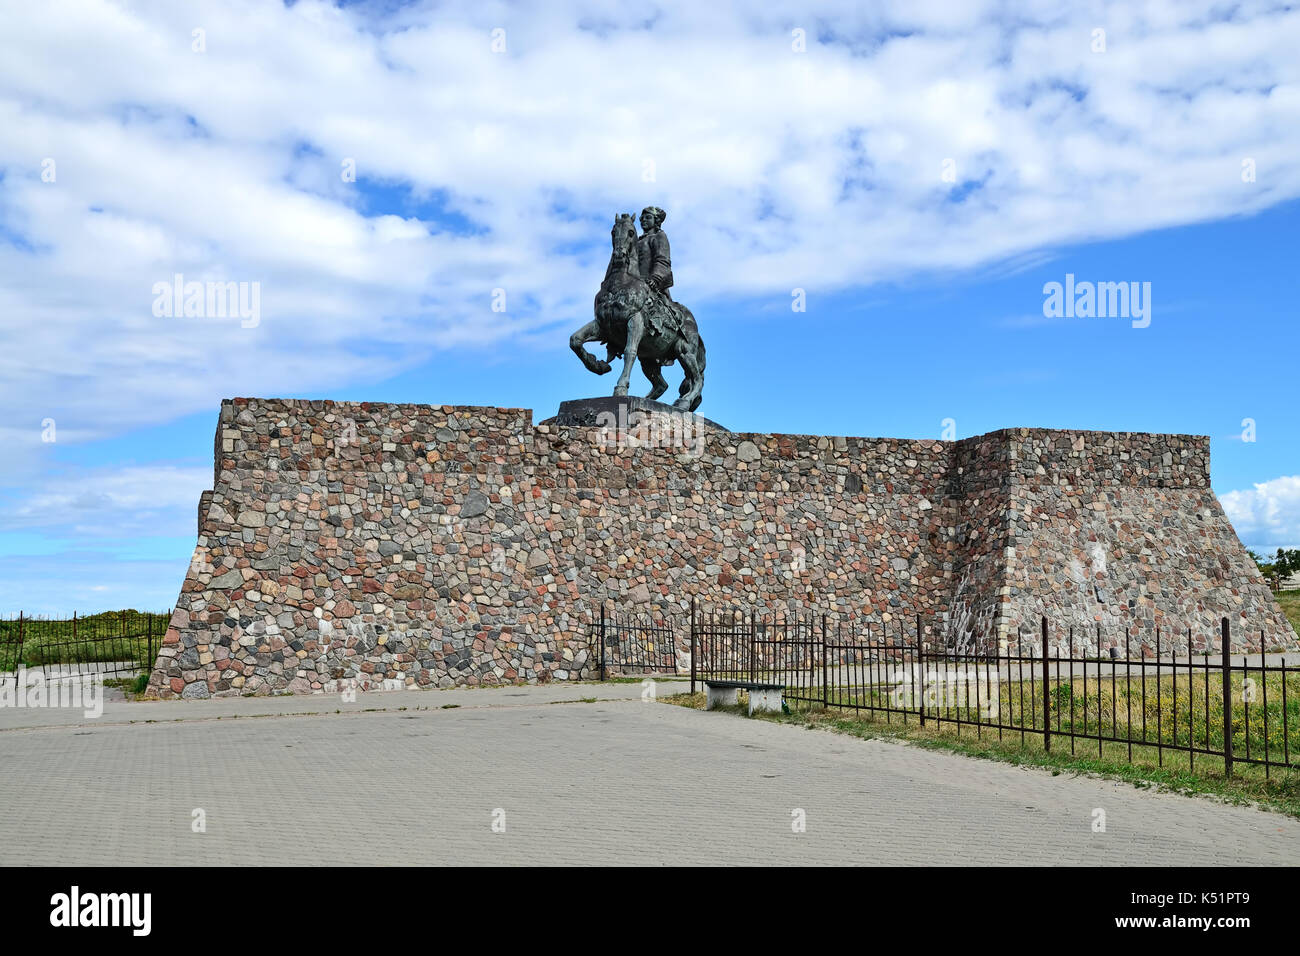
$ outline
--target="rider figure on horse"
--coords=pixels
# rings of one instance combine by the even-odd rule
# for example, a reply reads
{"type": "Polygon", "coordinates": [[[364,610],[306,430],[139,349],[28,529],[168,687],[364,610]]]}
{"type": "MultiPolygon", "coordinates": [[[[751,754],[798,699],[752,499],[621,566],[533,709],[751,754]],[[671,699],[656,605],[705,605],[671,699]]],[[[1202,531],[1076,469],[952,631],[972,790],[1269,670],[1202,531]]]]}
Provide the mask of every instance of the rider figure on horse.
{"type": "Polygon", "coordinates": [[[637,240],[638,267],[641,276],[658,299],[657,308],[650,309],[647,319],[653,334],[662,334],[664,321],[674,323],[675,311],[668,289],[673,285],[670,248],[668,238],[661,228],[667,214],[659,207],[650,206],[643,209],[640,215],[642,234],[637,240]]]}

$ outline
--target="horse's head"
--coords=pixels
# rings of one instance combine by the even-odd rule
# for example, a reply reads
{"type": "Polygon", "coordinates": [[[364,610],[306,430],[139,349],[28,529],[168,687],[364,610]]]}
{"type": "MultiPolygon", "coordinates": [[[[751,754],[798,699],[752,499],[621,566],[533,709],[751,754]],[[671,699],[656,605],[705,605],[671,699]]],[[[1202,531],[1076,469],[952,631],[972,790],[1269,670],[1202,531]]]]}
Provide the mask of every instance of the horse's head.
{"type": "Polygon", "coordinates": [[[625,260],[633,254],[637,238],[635,222],[631,214],[619,214],[616,218],[611,232],[613,257],[618,260],[625,260]]]}

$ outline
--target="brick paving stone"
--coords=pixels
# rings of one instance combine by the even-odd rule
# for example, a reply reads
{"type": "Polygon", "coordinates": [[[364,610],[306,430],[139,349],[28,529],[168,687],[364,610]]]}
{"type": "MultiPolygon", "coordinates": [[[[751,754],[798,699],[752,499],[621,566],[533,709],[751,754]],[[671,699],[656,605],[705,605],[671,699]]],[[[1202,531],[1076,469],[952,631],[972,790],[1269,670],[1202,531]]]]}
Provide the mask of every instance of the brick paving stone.
{"type": "MultiPolygon", "coordinates": [[[[133,705],[180,718],[153,722],[59,723],[0,731],[0,806],[0,864],[94,864],[707,864],[1290,864],[1300,856],[1300,822],[1275,813],[913,748],[630,699],[548,704],[549,688],[528,688],[507,699],[501,691],[458,692],[477,700],[453,709],[330,712],[215,720],[213,712],[186,718],[187,704],[133,705]],[[1092,813],[1099,806],[1107,813],[1107,833],[1092,832],[1092,813]],[[791,810],[806,811],[807,832],[791,832],[791,810]],[[191,832],[193,809],[206,811],[207,833],[191,832]],[[506,832],[492,832],[493,810],[505,810],[506,832]]],[[[635,699],[637,685],[616,685],[618,693],[635,699]]],[[[240,701],[212,701],[236,715],[240,701]]]]}

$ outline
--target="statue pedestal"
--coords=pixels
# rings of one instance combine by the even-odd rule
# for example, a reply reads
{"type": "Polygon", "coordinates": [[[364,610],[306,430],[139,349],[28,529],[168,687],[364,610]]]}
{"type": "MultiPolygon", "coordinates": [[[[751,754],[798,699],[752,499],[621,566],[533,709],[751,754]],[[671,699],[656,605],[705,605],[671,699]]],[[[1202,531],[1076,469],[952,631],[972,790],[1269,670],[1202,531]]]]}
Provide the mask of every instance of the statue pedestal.
{"type": "Polygon", "coordinates": [[[709,430],[729,434],[728,429],[700,415],[676,409],[672,405],[636,396],[619,397],[605,396],[563,401],[556,416],[538,423],[544,425],[607,428],[622,431],[633,430],[642,424],[661,424],[698,430],[709,430]]]}

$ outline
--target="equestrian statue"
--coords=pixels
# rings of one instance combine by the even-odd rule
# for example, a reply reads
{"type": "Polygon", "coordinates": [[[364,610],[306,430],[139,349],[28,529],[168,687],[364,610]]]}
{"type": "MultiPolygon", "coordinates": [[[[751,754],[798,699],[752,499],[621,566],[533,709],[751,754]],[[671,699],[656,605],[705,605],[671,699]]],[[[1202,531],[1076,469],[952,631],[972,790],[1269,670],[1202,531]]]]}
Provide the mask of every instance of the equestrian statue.
{"type": "Polygon", "coordinates": [[[611,361],[621,353],[624,362],[613,396],[627,397],[632,366],[639,357],[642,370],[653,386],[646,397],[655,400],[669,388],[660,370],[679,359],[685,376],[673,407],[692,412],[701,404],[706,351],[691,310],[673,300],[667,291],[673,283],[668,239],[661,227],[666,215],[659,207],[647,207],[640,215],[642,233],[639,237],[631,214],[617,215],[612,230],[612,251],[607,271],[594,301],[594,318],[571,336],[569,345],[590,371],[602,375],[611,371],[611,361]],[[607,359],[601,360],[583,346],[594,341],[607,345],[607,359]]]}

